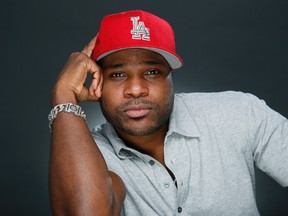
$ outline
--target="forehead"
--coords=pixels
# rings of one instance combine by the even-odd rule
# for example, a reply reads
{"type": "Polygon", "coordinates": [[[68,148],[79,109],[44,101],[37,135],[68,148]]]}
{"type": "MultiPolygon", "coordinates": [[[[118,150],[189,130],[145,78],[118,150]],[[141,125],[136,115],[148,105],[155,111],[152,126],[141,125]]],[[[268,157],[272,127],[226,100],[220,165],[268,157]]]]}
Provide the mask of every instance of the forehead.
{"type": "Polygon", "coordinates": [[[116,64],[137,64],[146,63],[148,62],[152,64],[158,64],[168,68],[170,68],[169,64],[163,56],[153,51],[139,48],[133,48],[129,49],[126,49],[114,52],[115,53],[110,54],[102,59],[100,62],[101,62],[101,66],[108,66],[116,64]]]}

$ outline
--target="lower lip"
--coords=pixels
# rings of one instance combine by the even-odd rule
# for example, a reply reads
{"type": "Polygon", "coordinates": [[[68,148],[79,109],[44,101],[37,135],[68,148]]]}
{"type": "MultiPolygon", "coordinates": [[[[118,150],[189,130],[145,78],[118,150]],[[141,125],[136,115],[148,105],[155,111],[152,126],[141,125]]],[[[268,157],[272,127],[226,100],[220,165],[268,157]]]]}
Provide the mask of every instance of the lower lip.
{"type": "Polygon", "coordinates": [[[127,115],[128,116],[131,118],[136,118],[143,117],[148,114],[148,112],[151,110],[147,109],[143,109],[139,110],[129,110],[125,112],[127,115]]]}

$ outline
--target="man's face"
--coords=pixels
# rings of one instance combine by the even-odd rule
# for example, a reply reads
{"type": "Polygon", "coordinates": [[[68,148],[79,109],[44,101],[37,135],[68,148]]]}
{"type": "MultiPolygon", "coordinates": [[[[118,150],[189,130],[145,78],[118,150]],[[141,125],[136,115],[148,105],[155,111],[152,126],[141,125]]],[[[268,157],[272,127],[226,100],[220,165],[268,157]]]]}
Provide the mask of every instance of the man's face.
{"type": "Polygon", "coordinates": [[[101,62],[104,80],[101,99],[100,103],[102,111],[107,120],[112,124],[117,132],[123,135],[142,136],[151,134],[163,127],[167,127],[170,114],[172,110],[174,96],[171,69],[166,60],[159,54],[152,51],[141,49],[128,49],[113,53],[104,58],[101,62]]]}

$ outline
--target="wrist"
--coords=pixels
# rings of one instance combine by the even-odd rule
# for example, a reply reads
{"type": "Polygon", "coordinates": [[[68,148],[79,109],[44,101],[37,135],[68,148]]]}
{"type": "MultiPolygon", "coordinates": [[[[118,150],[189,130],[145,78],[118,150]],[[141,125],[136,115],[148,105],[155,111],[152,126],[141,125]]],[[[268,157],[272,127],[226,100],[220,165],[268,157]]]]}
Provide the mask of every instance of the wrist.
{"type": "Polygon", "coordinates": [[[61,112],[71,113],[75,115],[75,116],[82,117],[85,121],[86,119],[86,115],[80,106],[76,105],[77,104],[67,103],[62,103],[64,104],[59,104],[53,107],[50,112],[48,116],[49,126],[49,127],[52,133],[52,125],[53,121],[57,118],[57,115],[61,112]]]}
{"type": "Polygon", "coordinates": [[[52,89],[51,96],[51,107],[53,107],[59,104],[67,103],[69,102],[74,104],[78,104],[78,102],[74,93],[75,92],[70,91],[66,89],[60,88],[56,86],[52,89]]]}

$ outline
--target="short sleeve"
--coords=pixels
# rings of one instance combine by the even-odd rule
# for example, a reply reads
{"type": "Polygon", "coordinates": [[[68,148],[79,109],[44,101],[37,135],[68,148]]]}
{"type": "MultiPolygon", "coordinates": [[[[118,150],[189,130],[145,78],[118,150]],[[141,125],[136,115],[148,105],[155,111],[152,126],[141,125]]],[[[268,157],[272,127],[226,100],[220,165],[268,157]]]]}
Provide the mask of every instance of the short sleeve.
{"type": "Polygon", "coordinates": [[[247,117],[249,128],[249,133],[254,160],[257,167],[277,181],[281,185],[284,187],[288,187],[288,120],[283,116],[277,112],[268,107],[264,101],[259,99],[253,95],[247,94],[249,102],[247,117]]]}

